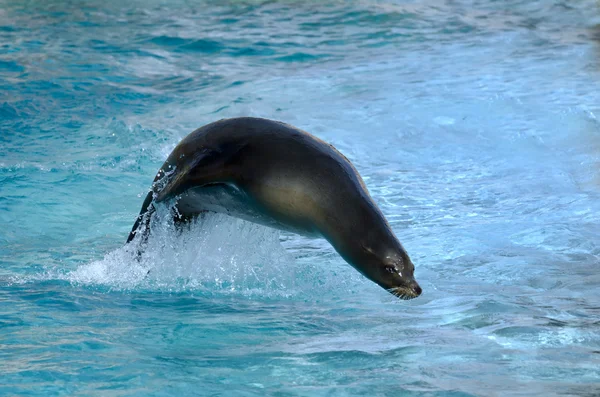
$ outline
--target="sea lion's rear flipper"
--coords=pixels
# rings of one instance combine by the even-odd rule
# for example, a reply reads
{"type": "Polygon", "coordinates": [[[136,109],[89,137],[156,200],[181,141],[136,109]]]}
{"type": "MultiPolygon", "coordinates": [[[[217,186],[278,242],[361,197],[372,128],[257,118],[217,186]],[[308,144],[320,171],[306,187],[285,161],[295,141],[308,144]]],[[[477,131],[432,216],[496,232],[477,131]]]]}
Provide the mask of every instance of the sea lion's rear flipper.
{"type": "Polygon", "coordinates": [[[201,148],[187,157],[175,150],[163,165],[157,174],[153,183],[152,190],[148,193],[127,241],[129,243],[139,231],[141,225],[146,225],[143,229],[144,239],[148,237],[150,218],[154,210],[154,204],[173,198],[183,193],[191,187],[197,187],[205,185],[226,182],[230,179],[231,169],[228,162],[238,150],[217,150],[206,148],[201,148]]]}

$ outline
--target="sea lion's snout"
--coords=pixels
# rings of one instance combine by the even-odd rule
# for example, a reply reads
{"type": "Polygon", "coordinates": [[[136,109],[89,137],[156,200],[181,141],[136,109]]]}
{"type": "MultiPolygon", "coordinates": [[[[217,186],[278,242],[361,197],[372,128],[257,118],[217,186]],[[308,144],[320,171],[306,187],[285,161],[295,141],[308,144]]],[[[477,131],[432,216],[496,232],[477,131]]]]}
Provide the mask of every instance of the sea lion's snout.
{"type": "Polygon", "coordinates": [[[410,285],[391,288],[388,291],[394,295],[404,300],[408,300],[416,298],[422,294],[422,288],[418,285],[416,281],[413,281],[410,285]]]}

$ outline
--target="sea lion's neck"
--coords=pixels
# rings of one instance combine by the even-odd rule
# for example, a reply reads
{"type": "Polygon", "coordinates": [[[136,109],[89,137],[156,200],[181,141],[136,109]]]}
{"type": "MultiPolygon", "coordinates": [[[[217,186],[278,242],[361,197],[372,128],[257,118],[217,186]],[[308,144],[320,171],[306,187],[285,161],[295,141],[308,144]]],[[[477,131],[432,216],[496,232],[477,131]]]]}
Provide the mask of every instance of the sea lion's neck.
{"type": "Polygon", "coordinates": [[[377,257],[381,259],[399,257],[403,251],[402,246],[396,237],[376,204],[369,200],[358,207],[343,212],[344,218],[334,222],[329,222],[325,230],[320,230],[322,234],[345,260],[355,266],[359,263],[364,263],[367,257],[377,257]]]}

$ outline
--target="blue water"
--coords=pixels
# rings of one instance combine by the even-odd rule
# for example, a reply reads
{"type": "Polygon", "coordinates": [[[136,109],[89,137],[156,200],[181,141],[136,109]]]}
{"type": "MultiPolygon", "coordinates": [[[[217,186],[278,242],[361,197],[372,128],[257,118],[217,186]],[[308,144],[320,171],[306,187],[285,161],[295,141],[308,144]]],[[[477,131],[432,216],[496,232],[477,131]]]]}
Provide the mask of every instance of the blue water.
{"type": "Polygon", "coordinates": [[[594,0],[427,0],[338,2],[251,1],[237,2],[141,0],[68,1],[0,0],[0,396],[345,396],[508,396],[597,395],[600,391],[600,43],[600,12],[594,0]],[[289,122],[334,144],[353,161],[414,262],[424,295],[412,301],[399,301],[351,269],[324,240],[302,238],[222,216],[207,217],[181,235],[163,225],[156,230],[146,262],[138,265],[123,244],[155,173],[177,142],[193,129],[217,119],[242,115],[266,117],[289,122]],[[146,279],[144,265],[154,269],[146,279]]]}

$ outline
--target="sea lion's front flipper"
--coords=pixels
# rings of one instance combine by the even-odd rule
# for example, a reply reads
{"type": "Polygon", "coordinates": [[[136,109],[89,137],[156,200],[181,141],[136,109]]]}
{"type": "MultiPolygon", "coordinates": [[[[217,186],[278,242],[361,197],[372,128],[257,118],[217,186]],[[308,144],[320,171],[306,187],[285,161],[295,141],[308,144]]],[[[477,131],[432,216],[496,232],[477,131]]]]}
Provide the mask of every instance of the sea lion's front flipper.
{"type": "Polygon", "coordinates": [[[155,194],[154,198],[156,202],[161,202],[177,196],[183,193],[188,189],[192,187],[198,187],[209,184],[222,183],[227,182],[231,177],[231,168],[229,165],[229,161],[234,152],[202,148],[196,152],[188,159],[181,158],[172,165],[173,162],[168,159],[159,172],[153,186],[155,194]]]}
{"type": "Polygon", "coordinates": [[[238,151],[236,147],[220,149],[213,149],[202,147],[187,156],[176,149],[159,170],[154,180],[152,189],[147,195],[140,212],[126,242],[131,242],[139,231],[141,224],[145,225],[144,232],[144,240],[149,234],[150,215],[154,212],[154,203],[161,202],[177,196],[183,193],[191,187],[196,187],[211,184],[226,182],[231,178],[231,171],[230,160],[238,151]]]}
{"type": "Polygon", "coordinates": [[[143,223],[145,227],[144,239],[147,238],[149,227],[150,216],[154,209],[151,207],[153,200],[153,194],[154,194],[151,190],[147,195],[143,203],[140,213],[137,218],[128,237],[127,242],[128,243],[132,241],[138,232],[138,230],[143,223]]]}

